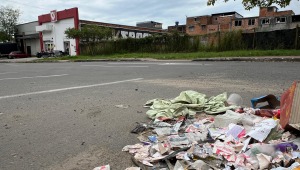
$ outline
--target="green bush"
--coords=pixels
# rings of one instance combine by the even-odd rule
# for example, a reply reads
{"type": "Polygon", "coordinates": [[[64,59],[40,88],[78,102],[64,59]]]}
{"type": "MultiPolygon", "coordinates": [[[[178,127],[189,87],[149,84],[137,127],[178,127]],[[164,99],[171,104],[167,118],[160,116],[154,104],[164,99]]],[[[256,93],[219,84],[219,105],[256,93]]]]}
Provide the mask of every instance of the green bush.
{"type": "Polygon", "coordinates": [[[295,48],[295,30],[280,30],[280,31],[253,33],[242,33],[242,31],[220,32],[197,36],[189,36],[175,32],[166,34],[154,34],[145,38],[135,39],[131,38],[114,40],[107,40],[94,42],[86,42],[81,44],[81,54],[84,55],[118,54],[129,53],[172,53],[193,52],[206,51],[204,52],[225,51],[259,49],[269,50],[280,49],[288,49],[295,48]],[[293,41],[289,40],[293,39],[293,41]]]}

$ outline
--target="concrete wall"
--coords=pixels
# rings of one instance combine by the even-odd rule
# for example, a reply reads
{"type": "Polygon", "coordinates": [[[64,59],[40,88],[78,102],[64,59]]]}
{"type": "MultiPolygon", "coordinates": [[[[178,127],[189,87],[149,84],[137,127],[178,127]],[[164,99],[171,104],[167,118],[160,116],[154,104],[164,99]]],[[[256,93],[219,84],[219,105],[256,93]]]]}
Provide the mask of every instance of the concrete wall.
{"type": "Polygon", "coordinates": [[[259,17],[269,17],[284,16],[290,16],[294,14],[295,13],[291,10],[281,11],[277,11],[279,10],[275,7],[262,7],[260,8],[259,17]]]}
{"type": "Polygon", "coordinates": [[[32,34],[36,34],[35,27],[38,26],[38,21],[34,21],[36,22],[32,22],[23,24],[17,25],[18,34],[21,35],[24,33],[26,35],[32,34]]]}
{"type": "Polygon", "coordinates": [[[243,32],[254,32],[254,29],[258,27],[259,23],[259,21],[258,17],[256,18],[245,18],[233,20],[231,24],[232,24],[232,30],[243,30],[243,32]],[[235,26],[235,21],[238,20],[242,21],[242,22],[241,26],[235,26]],[[254,20],[254,25],[249,25],[248,22],[249,24],[249,20],[254,20]]]}
{"type": "Polygon", "coordinates": [[[135,25],[138,27],[143,27],[157,29],[162,29],[162,23],[154,22],[155,21],[151,21],[147,22],[140,22],[135,25]]]}
{"type": "Polygon", "coordinates": [[[168,32],[177,31],[180,33],[186,33],[186,25],[179,25],[177,26],[168,26],[168,32]]]}
{"type": "Polygon", "coordinates": [[[217,25],[208,25],[207,28],[207,33],[213,33],[218,31],[219,30],[219,26],[217,25]]]}
{"type": "Polygon", "coordinates": [[[207,28],[211,23],[211,17],[209,16],[199,16],[197,17],[188,17],[186,21],[186,33],[190,35],[200,35],[207,34],[207,28]],[[190,30],[189,27],[190,27],[192,26],[194,27],[194,31],[190,30]]]}

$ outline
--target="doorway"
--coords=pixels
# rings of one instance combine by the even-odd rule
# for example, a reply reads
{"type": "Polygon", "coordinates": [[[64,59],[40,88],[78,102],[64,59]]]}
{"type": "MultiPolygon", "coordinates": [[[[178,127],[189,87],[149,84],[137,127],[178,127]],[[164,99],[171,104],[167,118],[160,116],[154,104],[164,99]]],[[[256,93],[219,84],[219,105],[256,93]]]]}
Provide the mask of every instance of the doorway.
{"type": "Polygon", "coordinates": [[[27,53],[30,57],[31,55],[31,46],[27,46],[27,53]]]}
{"type": "Polygon", "coordinates": [[[68,54],[66,55],[70,55],[70,41],[64,41],[64,52],[68,54]]]}

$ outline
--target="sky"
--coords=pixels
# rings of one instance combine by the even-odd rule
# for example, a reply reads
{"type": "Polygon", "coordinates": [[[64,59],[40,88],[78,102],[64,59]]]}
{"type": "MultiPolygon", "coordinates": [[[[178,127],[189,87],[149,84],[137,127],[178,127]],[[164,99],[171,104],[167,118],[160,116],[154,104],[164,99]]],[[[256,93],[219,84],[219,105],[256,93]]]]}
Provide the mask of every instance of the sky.
{"type": "MultiPolygon", "coordinates": [[[[227,12],[235,11],[244,16],[245,17],[258,16],[259,12],[259,8],[257,7],[251,10],[245,10],[240,0],[230,0],[226,4],[222,0],[218,0],[214,6],[207,6],[207,0],[47,0],[0,0],[2,6],[8,6],[19,9],[22,12],[18,23],[24,23],[33,21],[37,21],[39,15],[48,13],[52,10],[56,10],[58,11],[74,7],[78,7],[79,11],[79,19],[118,24],[135,26],[137,22],[150,21],[154,21],[162,23],[164,29],[171,25],[175,25],[175,21],[179,21],[179,24],[186,24],[186,17],[206,15],[210,15],[214,13],[227,12]]],[[[300,1],[296,0],[292,0],[289,6],[285,8],[279,8],[279,10],[293,10],[296,15],[300,13],[300,1]]]]}

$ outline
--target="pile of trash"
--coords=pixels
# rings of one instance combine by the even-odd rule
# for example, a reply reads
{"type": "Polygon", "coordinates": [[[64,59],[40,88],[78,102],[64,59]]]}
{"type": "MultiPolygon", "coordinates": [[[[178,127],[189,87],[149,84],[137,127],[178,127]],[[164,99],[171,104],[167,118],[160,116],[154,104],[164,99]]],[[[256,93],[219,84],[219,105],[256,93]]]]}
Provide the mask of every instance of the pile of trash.
{"type": "Polygon", "coordinates": [[[156,99],[148,101],[145,106],[151,108],[147,112],[148,117],[152,119],[149,123],[138,123],[136,127],[132,130],[132,133],[137,133],[140,143],[125,146],[122,150],[132,154],[132,159],[138,167],[132,167],[129,169],[152,169],[177,170],[194,169],[198,170],[215,169],[238,169],[242,170],[253,169],[296,170],[300,170],[300,153],[299,149],[300,145],[300,87],[299,82],[296,82],[279,98],[273,95],[268,95],[251,99],[252,107],[241,107],[242,100],[240,96],[236,94],[231,95],[227,98],[226,92],[215,97],[206,98],[206,95],[193,91],[184,91],[177,97],[171,100],[156,99]],[[265,106],[260,106],[261,103],[268,104],[265,106]]]}

